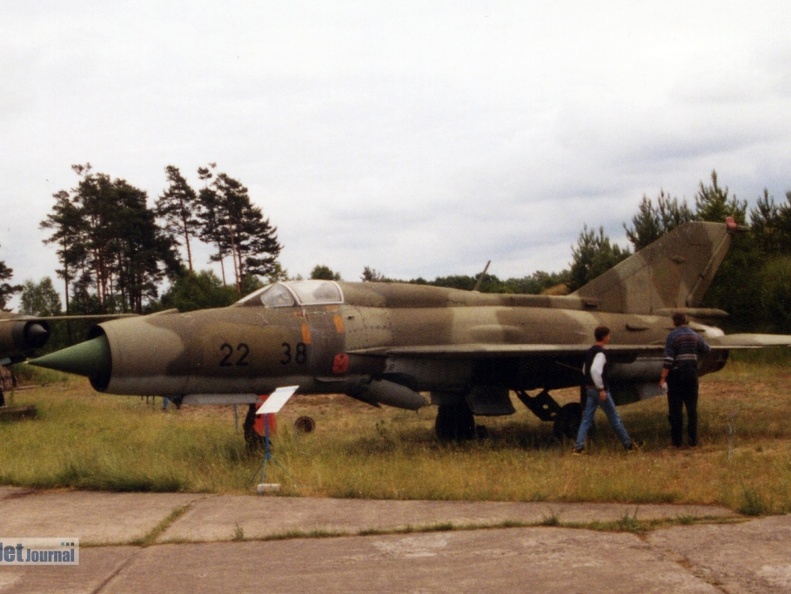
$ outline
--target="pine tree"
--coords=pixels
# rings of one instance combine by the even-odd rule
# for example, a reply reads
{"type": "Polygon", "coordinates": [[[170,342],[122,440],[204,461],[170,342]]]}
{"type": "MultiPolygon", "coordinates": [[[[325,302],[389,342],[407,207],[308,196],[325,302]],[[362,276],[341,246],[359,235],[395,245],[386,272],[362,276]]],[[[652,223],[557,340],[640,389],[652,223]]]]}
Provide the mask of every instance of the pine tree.
{"type": "Polygon", "coordinates": [[[630,250],[622,248],[616,244],[611,243],[610,239],[605,235],[603,227],[599,228],[598,234],[592,229],[588,229],[586,224],[578,239],[576,247],[572,247],[572,262],[569,277],[569,290],[574,291],[586,284],[630,255],[630,250]]]}
{"type": "Polygon", "coordinates": [[[678,198],[671,198],[661,190],[655,207],[651,199],[644,195],[638,209],[638,213],[632,217],[632,227],[624,226],[629,240],[632,244],[635,251],[640,250],[681,224],[695,219],[694,215],[685,202],[679,203],[678,198]]]}
{"type": "Polygon", "coordinates": [[[4,261],[0,261],[0,310],[6,311],[8,300],[16,293],[18,292],[23,288],[19,285],[13,285],[8,282],[13,277],[13,270],[6,265],[4,261]]]}
{"type": "Polygon", "coordinates": [[[196,234],[199,223],[196,213],[198,206],[198,198],[195,191],[181,174],[178,168],[169,164],[165,169],[169,185],[156,202],[156,216],[164,221],[163,228],[168,235],[175,243],[179,243],[185,247],[187,258],[188,270],[193,271],[191,240],[196,234]]]}
{"type": "MultiPolygon", "coordinates": [[[[89,164],[72,166],[81,179],[71,193],[62,190],[54,195],[56,202],[52,212],[41,224],[41,228],[52,229],[53,233],[44,243],[56,243],[61,247],[58,253],[63,269],[57,272],[66,280],[66,293],[78,297],[76,308],[79,313],[121,311],[129,309],[142,313],[143,299],[156,296],[158,282],[164,277],[164,270],[176,267],[172,243],[156,224],[154,212],[147,207],[147,194],[120,179],[113,180],[106,174],[93,173],[89,164]]],[[[67,300],[67,311],[73,305],[67,300]]]]}
{"type": "Polygon", "coordinates": [[[714,222],[724,222],[727,216],[732,216],[740,224],[746,224],[747,201],[738,200],[736,196],[730,196],[728,187],[723,188],[719,185],[716,171],[711,172],[711,185],[706,186],[701,180],[698,191],[695,197],[696,209],[696,216],[698,220],[714,222]]]}
{"type": "Polygon", "coordinates": [[[51,212],[44,221],[40,222],[40,228],[53,230],[52,236],[44,240],[44,244],[55,243],[58,247],[56,252],[62,267],[55,272],[64,281],[66,305],[66,313],[71,312],[70,289],[73,279],[85,276],[88,259],[87,248],[87,228],[81,210],[75,203],[67,191],[61,190],[53,195],[55,202],[51,212]]]}
{"type": "Polygon", "coordinates": [[[214,163],[210,168],[199,168],[199,176],[208,183],[199,193],[201,232],[201,239],[216,246],[217,251],[212,260],[221,262],[222,277],[225,284],[224,260],[229,255],[232,260],[236,287],[239,292],[250,283],[245,279],[251,276],[265,276],[276,274],[279,269],[277,259],[282,248],[277,239],[277,230],[263,214],[260,208],[252,204],[247,188],[238,181],[224,173],[214,174],[214,163]]]}
{"type": "Polygon", "coordinates": [[[637,213],[632,218],[632,226],[631,228],[624,224],[627,237],[632,244],[635,250],[641,249],[654,241],[660,237],[662,233],[661,221],[659,215],[653,205],[652,200],[644,194],[637,213]]]}

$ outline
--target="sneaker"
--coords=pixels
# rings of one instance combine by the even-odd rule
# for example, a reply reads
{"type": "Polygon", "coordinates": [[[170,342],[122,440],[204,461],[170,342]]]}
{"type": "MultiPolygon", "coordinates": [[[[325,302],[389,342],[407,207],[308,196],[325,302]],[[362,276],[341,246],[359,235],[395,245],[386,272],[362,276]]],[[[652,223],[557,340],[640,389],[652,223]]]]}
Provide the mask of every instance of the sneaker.
{"type": "Polygon", "coordinates": [[[572,455],[577,456],[582,455],[583,451],[583,449],[579,448],[575,448],[572,453],[572,455]]]}
{"type": "Polygon", "coordinates": [[[629,452],[636,452],[642,450],[644,446],[644,442],[638,441],[633,441],[627,446],[625,446],[626,451],[629,452]]]}

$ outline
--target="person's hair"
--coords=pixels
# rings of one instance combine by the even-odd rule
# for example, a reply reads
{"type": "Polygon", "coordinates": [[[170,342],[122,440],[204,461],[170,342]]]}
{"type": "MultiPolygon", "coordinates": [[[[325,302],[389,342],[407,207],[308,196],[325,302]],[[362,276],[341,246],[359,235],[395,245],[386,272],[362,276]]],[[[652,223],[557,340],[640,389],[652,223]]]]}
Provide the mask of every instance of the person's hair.
{"type": "Polygon", "coordinates": [[[597,342],[599,342],[603,339],[610,334],[610,329],[606,326],[602,325],[595,328],[594,332],[594,336],[597,342]]]}
{"type": "Polygon", "coordinates": [[[681,312],[675,312],[672,317],[674,326],[678,327],[679,326],[686,325],[688,322],[687,316],[681,312]]]}

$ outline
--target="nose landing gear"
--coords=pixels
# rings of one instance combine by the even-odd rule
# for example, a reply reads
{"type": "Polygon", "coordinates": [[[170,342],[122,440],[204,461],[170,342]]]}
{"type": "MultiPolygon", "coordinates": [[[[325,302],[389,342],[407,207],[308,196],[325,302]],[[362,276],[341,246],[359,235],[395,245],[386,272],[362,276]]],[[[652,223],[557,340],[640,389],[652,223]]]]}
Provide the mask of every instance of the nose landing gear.
{"type": "Polygon", "coordinates": [[[576,437],[582,415],[582,407],[580,402],[572,402],[561,406],[545,389],[535,396],[530,396],[525,390],[516,390],[517,396],[523,404],[541,420],[553,422],[553,432],[558,439],[576,437]]]}

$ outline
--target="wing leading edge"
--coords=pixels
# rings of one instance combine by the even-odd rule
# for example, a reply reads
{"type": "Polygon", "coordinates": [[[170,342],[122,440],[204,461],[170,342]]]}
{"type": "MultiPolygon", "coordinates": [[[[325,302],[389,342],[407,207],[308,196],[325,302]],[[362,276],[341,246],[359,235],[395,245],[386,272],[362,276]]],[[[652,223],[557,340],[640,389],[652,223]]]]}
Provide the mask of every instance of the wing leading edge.
{"type": "MultiPolygon", "coordinates": [[[[590,348],[590,344],[569,345],[565,344],[505,344],[471,343],[472,344],[445,345],[387,346],[349,351],[349,355],[365,356],[453,358],[462,357],[466,358],[485,357],[543,357],[550,356],[579,355],[583,354],[590,348]]],[[[607,347],[608,352],[616,354],[634,354],[661,353],[664,349],[664,344],[647,344],[645,345],[611,345],[607,347]]]]}
{"type": "MultiPolygon", "coordinates": [[[[348,351],[349,355],[380,357],[427,357],[431,358],[520,357],[573,356],[583,354],[590,348],[591,344],[512,344],[470,343],[469,344],[443,345],[386,346],[348,351]]],[[[745,333],[706,338],[710,346],[714,351],[749,349],[772,347],[791,347],[791,335],[756,334],[745,333]]],[[[664,350],[664,343],[652,343],[650,344],[635,344],[607,345],[607,352],[619,355],[635,355],[661,354],[664,350]]]]}

